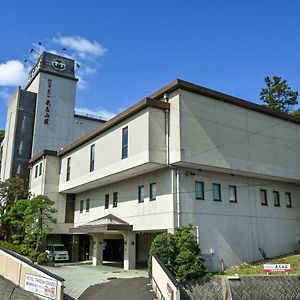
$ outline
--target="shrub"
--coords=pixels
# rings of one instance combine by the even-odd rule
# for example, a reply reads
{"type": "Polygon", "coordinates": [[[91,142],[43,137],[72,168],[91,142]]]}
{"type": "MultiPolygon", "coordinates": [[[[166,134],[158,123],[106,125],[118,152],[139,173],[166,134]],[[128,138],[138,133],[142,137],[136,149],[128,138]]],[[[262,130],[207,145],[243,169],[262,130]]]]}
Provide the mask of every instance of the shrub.
{"type": "Polygon", "coordinates": [[[50,261],[48,260],[46,252],[42,252],[38,254],[37,259],[37,263],[40,264],[45,263],[50,261]]]}
{"type": "Polygon", "coordinates": [[[156,254],[173,275],[180,281],[184,282],[189,279],[196,278],[203,276],[207,273],[207,269],[204,267],[200,249],[193,231],[194,229],[192,225],[187,225],[187,226],[176,229],[174,234],[164,233],[156,236],[151,245],[148,266],[149,275],[151,276],[152,272],[152,267],[151,260],[153,254],[156,254]]]}

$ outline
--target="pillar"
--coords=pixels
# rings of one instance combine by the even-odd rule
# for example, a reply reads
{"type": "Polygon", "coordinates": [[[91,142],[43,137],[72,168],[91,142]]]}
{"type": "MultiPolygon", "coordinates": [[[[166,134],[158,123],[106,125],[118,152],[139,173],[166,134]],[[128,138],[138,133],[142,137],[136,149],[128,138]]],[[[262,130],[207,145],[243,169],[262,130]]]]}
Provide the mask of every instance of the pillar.
{"type": "Polygon", "coordinates": [[[94,234],[92,235],[93,239],[93,256],[92,258],[93,266],[102,265],[103,261],[103,234],[94,234]]]}
{"type": "Polygon", "coordinates": [[[125,232],[127,233],[123,233],[124,239],[124,270],[135,269],[136,267],[136,233],[132,232],[125,232]]]}

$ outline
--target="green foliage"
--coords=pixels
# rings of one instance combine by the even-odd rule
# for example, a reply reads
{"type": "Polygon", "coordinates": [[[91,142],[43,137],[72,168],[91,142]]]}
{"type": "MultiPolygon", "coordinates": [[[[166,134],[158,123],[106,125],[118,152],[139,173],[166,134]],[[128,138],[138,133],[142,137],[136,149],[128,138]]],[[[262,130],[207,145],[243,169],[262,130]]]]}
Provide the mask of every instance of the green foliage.
{"type": "Polygon", "coordinates": [[[179,281],[184,282],[187,280],[200,277],[205,275],[207,271],[203,264],[203,259],[195,236],[193,233],[194,229],[192,225],[179,228],[176,228],[175,233],[173,234],[164,233],[157,236],[153,241],[151,246],[148,267],[149,274],[151,275],[151,255],[156,254],[169,270],[179,281]]]}
{"type": "Polygon", "coordinates": [[[46,252],[42,252],[38,254],[37,259],[37,263],[40,264],[44,263],[49,262],[49,258],[48,260],[46,252]]]}
{"type": "Polygon", "coordinates": [[[38,196],[30,200],[29,199],[29,204],[25,211],[24,225],[25,229],[25,238],[24,240],[27,245],[35,250],[37,253],[42,242],[42,239],[44,236],[52,231],[51,224],[56,223],[56,219],[52,216],[57,210],[53,208],[54,202],[46,196],[38,196]]]}
{"type": "Polygon", "coordinates": [[[5,131],[4,130],[0,130],[0,142],[4,139],[5,133],[5,131]]]}
{"type": "Polygon", "coordinates": [[[291,111],[291,107],[298,104],[297,97],[298,99],[298,92],[292,91],[290,86],[286,83],[288,82],[280,77],[274,75],[272,79],[269,76],[265,77],[265,82],[267,87],[262,89],[260,93],[260,98],[264,103],[268,107],[279,111],[288,113],[291,111]]]}
{"type": "Polygon", "coordinates": [[[22,255],[24,254],[21,247],[18,245],[12,244],[8,242],[4,241],[1,241],[0,239],[0,247],[1,247],[5,248],[22,255]]]}
{"type": "Polygon", "coordinates": [[[292,112],[291,111],[291,115],[293,115],[295,117],[300,118],[300,108],[296,110],[292,112]]]}

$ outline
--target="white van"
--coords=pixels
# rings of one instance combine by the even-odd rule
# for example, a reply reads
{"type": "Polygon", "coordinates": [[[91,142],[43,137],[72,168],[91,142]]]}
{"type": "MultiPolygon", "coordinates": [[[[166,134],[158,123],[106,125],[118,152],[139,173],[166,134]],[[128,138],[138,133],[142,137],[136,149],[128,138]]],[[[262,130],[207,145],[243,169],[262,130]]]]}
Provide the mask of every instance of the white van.
{"type": "Polygon", "coordinates": [[[53,261],[67,261],[69,260],[69,256],[68,252],[66,248],[63,244],[48,244],[46,252],[47,254],[48,259],[52,260],[53,261]]]}

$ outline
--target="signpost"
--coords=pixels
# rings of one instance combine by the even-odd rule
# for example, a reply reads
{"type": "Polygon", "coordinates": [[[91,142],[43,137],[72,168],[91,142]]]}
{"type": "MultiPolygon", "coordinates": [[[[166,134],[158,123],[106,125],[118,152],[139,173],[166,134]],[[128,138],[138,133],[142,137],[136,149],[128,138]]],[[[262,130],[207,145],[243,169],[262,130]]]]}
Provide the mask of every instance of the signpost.
{"type": "Polygon", "coordinates": [[[25,274],[25,290],[29,291],[36,294],[43,296],[50,299],[56,299],[57,282],[56,281],[51,279],[33,275],[29,274],[25,274]]]}
{"type": "Polygon", "coordinates": [[[265,272],[269,275],[270,272],[285,272],[287,275],[289,271],[290,273],[291,271],[291,265],[289,264],[264,264],[264,272],[265,272]]]}

